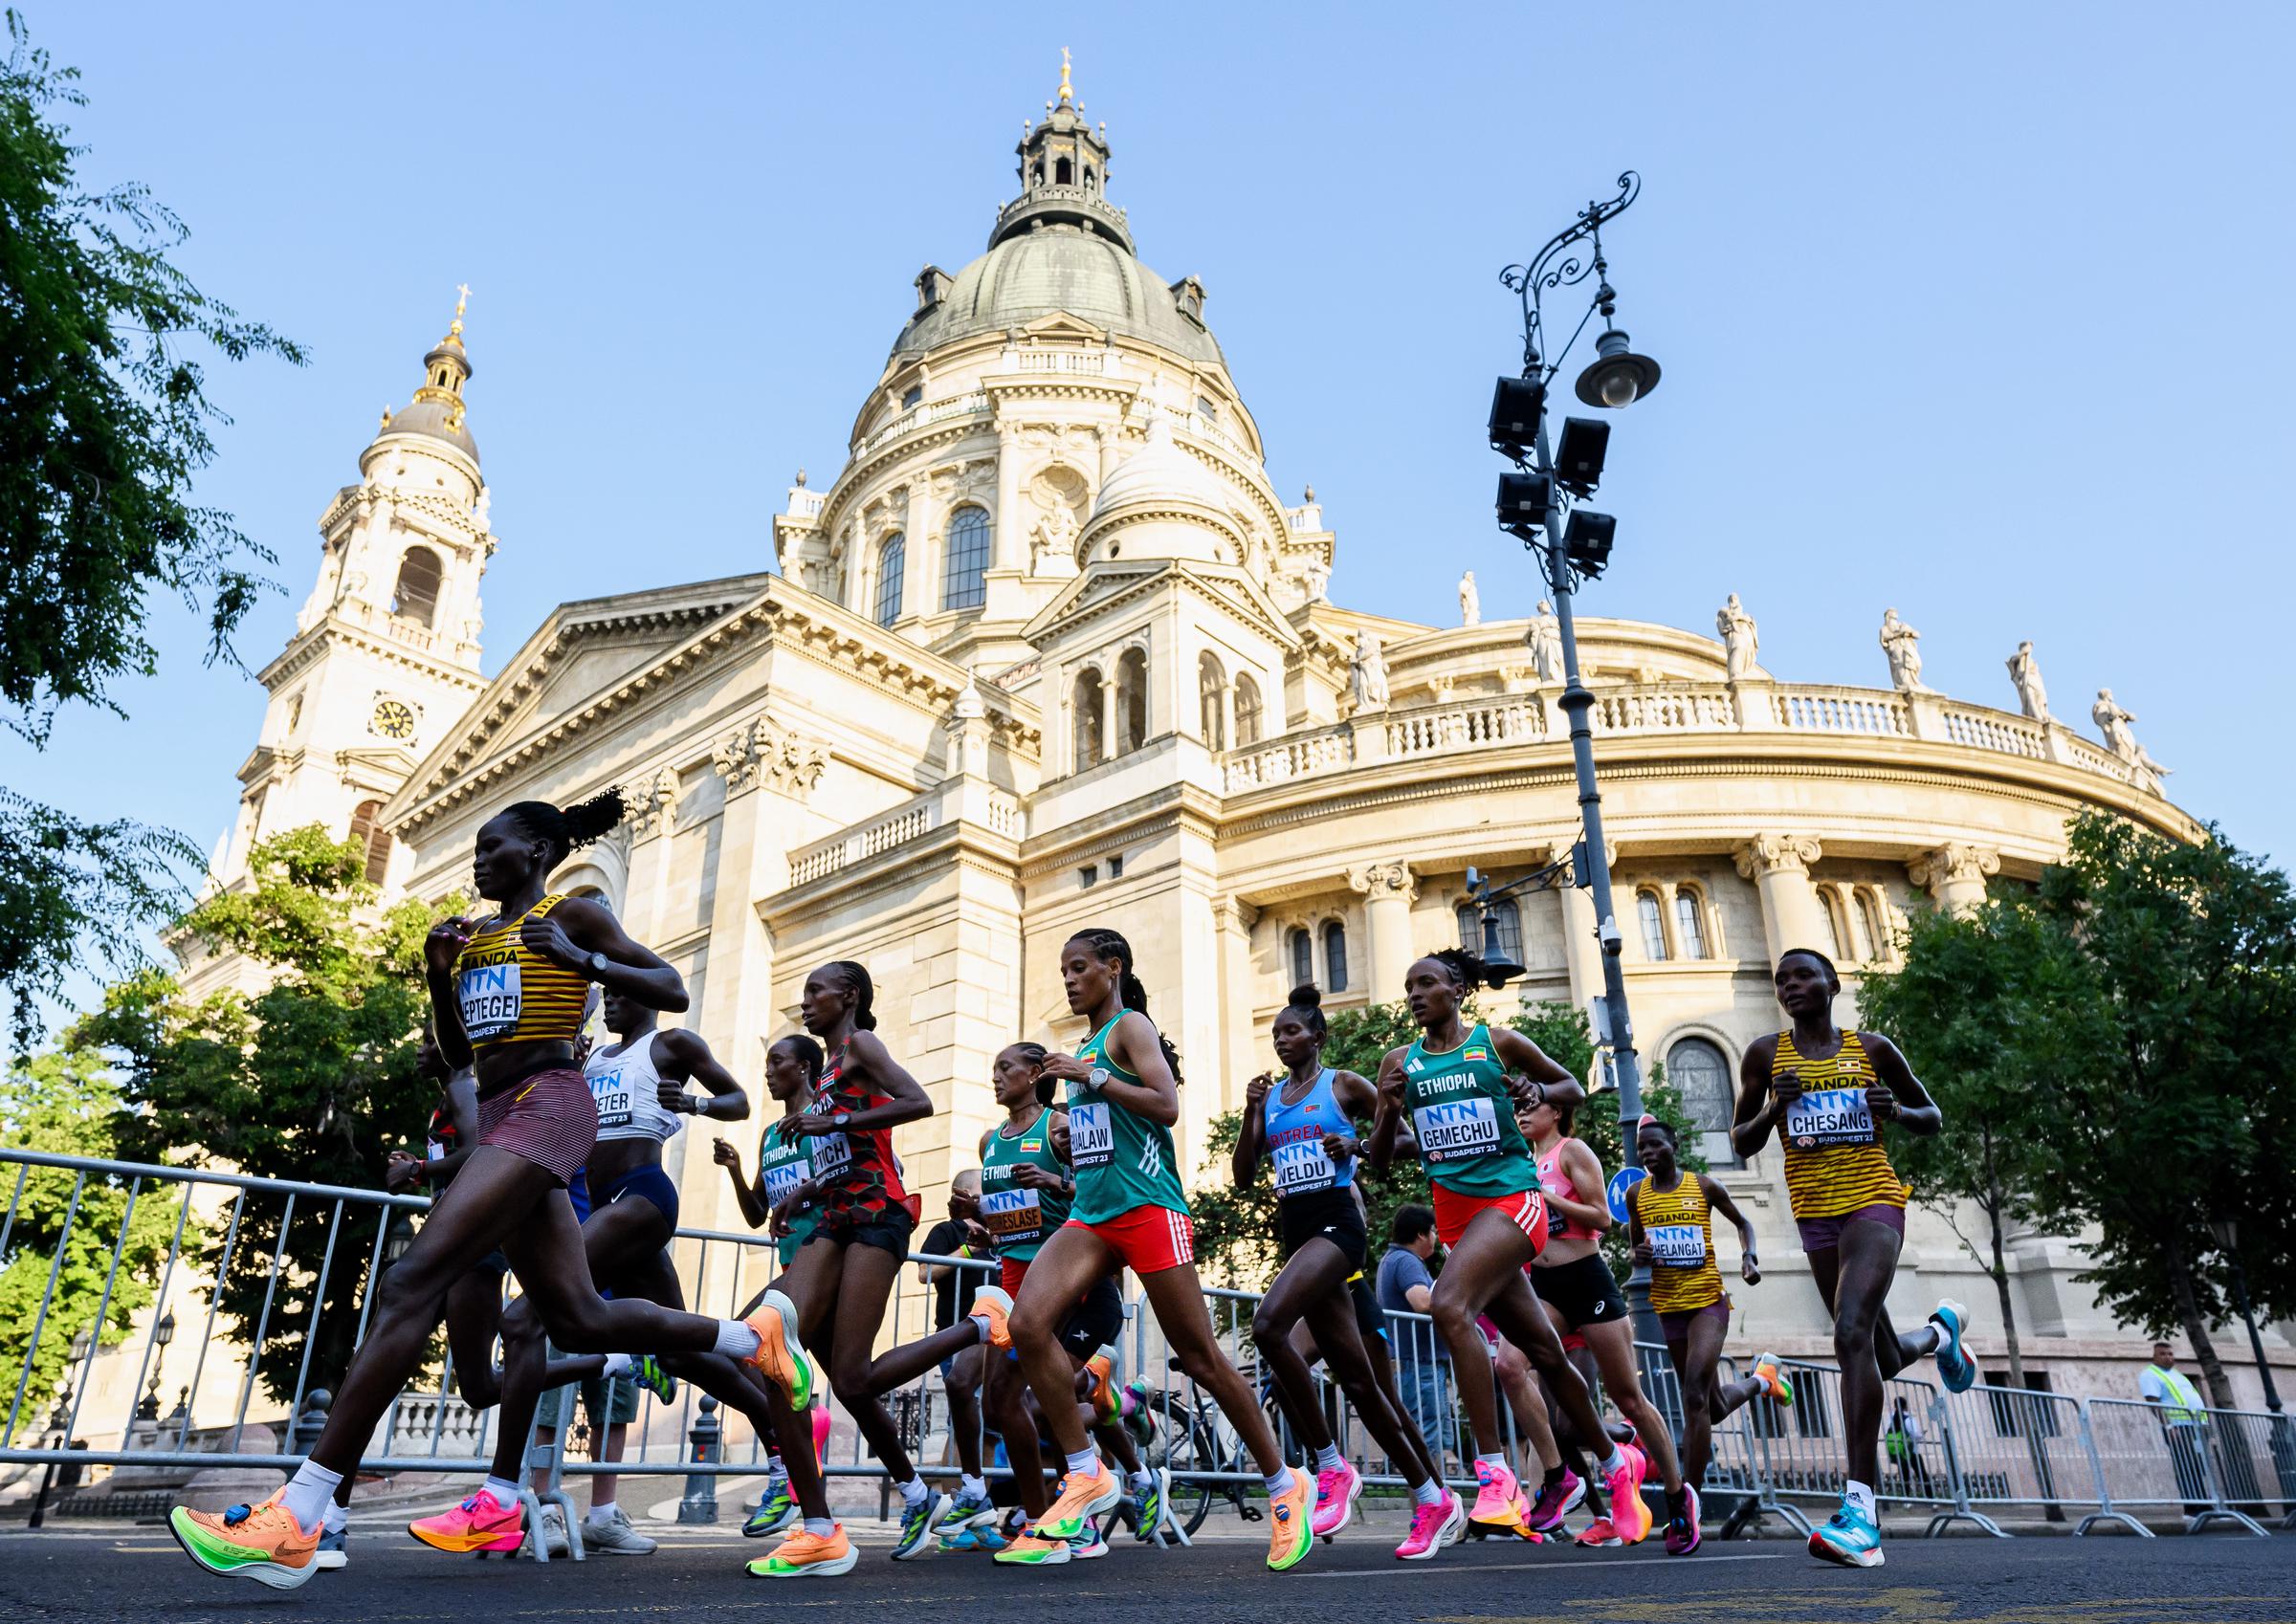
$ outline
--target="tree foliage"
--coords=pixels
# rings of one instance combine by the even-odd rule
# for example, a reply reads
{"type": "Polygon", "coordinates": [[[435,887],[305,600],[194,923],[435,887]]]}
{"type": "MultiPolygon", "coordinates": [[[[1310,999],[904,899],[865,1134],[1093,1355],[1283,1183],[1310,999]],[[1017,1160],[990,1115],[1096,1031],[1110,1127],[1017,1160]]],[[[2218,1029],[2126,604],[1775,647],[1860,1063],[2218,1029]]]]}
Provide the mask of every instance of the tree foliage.
{"type": "MultiPolygon", "coordinates": [[[[103,1316],[100,1344],[117,1344],[127,1335],[135,1312],[153,1302],[159,1263],[168,1245],[182,1195],[178,1185],[90,1174],[83,1180],[61,1169],[27,1168],[19,1194],[15,1169],[7,1170],[14,1215],[0,1261],[0,1370],[21,1372],[30,1363],[18,1435],[68,1380],[69,1343],[103,1316]],[[44,1324],[39,1317],[43,1299],[50,1303],[44,1324]]],[[[39,1054],[16,1063],[0,1080],[0,1138],[12,1148],[99,1159],[114,1158],[119,1090],[100,1057],[83,1048],[39,1054]]]]}
{"type": "MultiPolygon", "coordinates": [[[[121,1053],[127,1068],[120,1143],[146,1160],[169,1151],[262,1177],[374,1187],[388,1151],[420,1136],[434,1092],[415,1072],[416,1039],[427,1006],[421,968],[422,941],[435,915],[412,900],[380,911],[360,846],[309,825],[258,844],[251,855],[249,887],[208,896],[180,922],[181,932],[208,951],[242,954],[266,967],[274,978],[255,994],[223,990],[194,1003],[171,977],[150,970],[114,986],[101,1011],[79,1023],[75,1038],[121,1053]]],[[[254,1340],[276,1253],[285,1257],[258,1357],[266,1388],[279,1397],[291,1393],[315,1303],[323,1308],[313,1369],[331,1380],[346,1364],[356,1322],[356,1292],[375,1240],[371,1215],[345,1230],[324,1282],[319,1278],[333,1215],[330,1203],[300,1202],[282,1238],[280,1202],[250,1196],[225,1263],[229,1213],[208,1237],[210,1265],[222,1273],[222,1306],[237,1341],[254,1340]]]]}
{"type": "MultiPolygon", "coordinates": [[[[120,710],[110,691],[121,677],[153,672],[158,654],[144,631],[148,595],[157,588],[208,614],[210,660],[230,656],[230,637],[263,584],[255,568],[271,560],[222,513],[194,501],[193,477],[214,458],[213,428],[229,420],[209,398],[202,352],[235,361],[265,353],[300,364],[300,347],[201,292],[167,257],[188,235],[180,221],[138,185],[90,192],[76,180],[77,147],[55,111],[83,103],[75,69],[55,67],[10,10],[11,53],[0,68],[0,722],[43,747],[59,706],[77,701],[120,710]]],[[[119,971],[137,961],[136,931],[164,920],[185,902],[175,867],[196,865],[200,854],[178,838],[128,822],[81,822],[0,790],[0,986],[10,995],[17,1051],[35,1040],[37,999],[55,993],[69,969],[119,971]]]]}

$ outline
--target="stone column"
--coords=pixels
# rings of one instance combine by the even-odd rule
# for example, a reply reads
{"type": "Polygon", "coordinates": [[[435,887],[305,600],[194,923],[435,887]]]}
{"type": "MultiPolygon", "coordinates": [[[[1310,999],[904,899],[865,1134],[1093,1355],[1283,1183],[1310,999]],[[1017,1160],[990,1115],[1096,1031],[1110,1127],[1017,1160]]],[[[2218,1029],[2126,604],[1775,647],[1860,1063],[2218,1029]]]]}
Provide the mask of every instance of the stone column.
{"type": "Polygon", "coordinates": [[[1738,874],[1756,882],[1762,907],[1767,953],[1773,966],[1785,951],[1807,947],[1822,952],[1830,936],[1825,917],[1807,870],[1821,856],[1821,845],[1812,836],[1786,834],[1759,834],[1740,845],[1733,854],[1738,874]]]}
{"type": "Polygon", "coordinates": [[[1020,452],[1018,429],[1001,422],[997,428],[998,452],[996,509],[994,519],[993,564],[997,570],[1021,570],[1027,564],[1026,538],[1022,526],[1020,488],[1020,452]]]}
{"type": "Polygon", "coordinates": [[[1971,911],[1983,905],[1987,897],[1986,879],[1999,870],[1999,855],[1997,849],[1967,843],[1951,843],[1921,852],[1906,865],[1912,884],[1927,890],[1939,910],[1955,913],[1971,911]]]}
{"type": "Polygon", "coordinates": [[[1104,669],[1101,691],[1102,722],[1100,745],[1102,760],[1113,759],[1117,753],[1116,666],[1112,662],[1104,669]]]}
{"type": "Polygon", "coordinates": [[[943,538],[936,532],[937,510],[929,474],[920,474],[910,482],[904,520],[908,541],[908,576],[904,585],[903,615],[928,616],[939,612],[941,586],[940,556],[943,538]]]}
{"type": "Polygon", "coordinates": [[[1416,893],[1415,877],[1409,864],[1397,860],[1351,868],[1346,876],[1352,889],[1366,898],[1365,910],[1370,995],[1376,1002],[1399,999],[1413,957],[1410,914],[1416,893]]]}

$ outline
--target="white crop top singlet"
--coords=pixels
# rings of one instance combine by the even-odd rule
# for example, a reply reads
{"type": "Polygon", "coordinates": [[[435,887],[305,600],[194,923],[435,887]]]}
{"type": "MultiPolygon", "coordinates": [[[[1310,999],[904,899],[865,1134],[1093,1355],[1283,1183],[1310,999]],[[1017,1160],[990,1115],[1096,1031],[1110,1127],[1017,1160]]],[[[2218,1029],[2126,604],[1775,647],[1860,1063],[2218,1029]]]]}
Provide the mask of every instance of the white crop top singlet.
{"type": "Polygon", "coordinates": [[[653,1060],[654,1034],[650,1033],[627,1047],[594,1050],[584,1069],[599,1117],[597,1138],[601,1141],[644,1138],[665,1141],[683,1128],[682,1117],[662,1108],[659,1096],[660,1075],[653,1060]]]}

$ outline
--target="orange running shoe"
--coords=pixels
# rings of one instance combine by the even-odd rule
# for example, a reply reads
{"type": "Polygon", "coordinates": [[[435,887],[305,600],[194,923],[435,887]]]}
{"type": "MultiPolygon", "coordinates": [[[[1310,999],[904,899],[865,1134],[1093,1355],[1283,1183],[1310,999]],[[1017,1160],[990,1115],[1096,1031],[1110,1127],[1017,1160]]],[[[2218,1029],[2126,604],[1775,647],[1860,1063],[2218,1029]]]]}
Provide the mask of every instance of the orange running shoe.
{"type": "Polygon", "coordinates": [[[818,1576],[834,1576],[850,1571],[857,1562],[857,1552],[840,1523],[834,1525],[831,1535],[825,1537],[806,1532],[802,1525],[768,1555],[745,1564],[746,1569],[753,1576],[779,1579],[818,1576]]]}
{"type": "Polygon", "coordinates": [[[1289,1489],[1269,1495],[1270,1540],[1267,1567],[1272,1571],[1283,1571],[1300,1563],[1314,1547],[1312,1481],[1303,1471],[1292,1470],[1289,1489]]]}
{"type": "Polygon", "coordinates": [[[523,1541],[522,1507],[517,1503],[504,1506],[484,1487],[447,1511],[408,1524],[408,1531],[418,1541],[436,1549],[453,1553],[518,1550],[523,1541]]]}
{"type": "Polygon", "coordinates": [[[1082,1533],[1090,1520],[1118,1505],[1123,1486],[1104,1463],[1096,1459],[1093,1475],[1071,1471],[1062,1478],[1059,1494],[1044,1517],[1035,1520],[1022,1538],[993,1555],[996,1562],[1006,1565],[1060,1564],[1070,1559],[1069,1542],[1082,1533]]]}
{"type": "Polygon", "coordinates": [[[1086,1361],[1086,1370],[1091,1378],[1090,1400],[1099,1422],[1104,1425],[1114,1423],[1120,1417],[1122,1407],[1121,1396],[1113,1379],[1115,1350],[1104,1344],[1097,1352],[1086,1361]]]}
{"type": "Polygon", "coordinates": [[[297,1589],[319,1570],[314,1557],[321,1530],[316,1527],[306,1533],[282,1504],[283,1488],[255,1505],[237,1504],[221,1513],[194,1512],[179,1506],[169,1513],[170,1531],[188,1554],[202,1567],[215,1573],[250,1578],[272,1589],[297,1589]]]}
{"type": "Polygon", "coordinates": [[[799,1316],[792,1301],[780,1291],[768,1289],[758,1312],[744,1322],[759,1338],[759,1347],[745,1361],[769,1381],[782,1388],[793,1409],[804,1410],[809,1405],[812,1388],[811,1365],[801,1345],[798,1332],[799,1316]]]}
{"type": "Polygon", "coordinates": [[[1010,1296],[999,1287],[985,1286],[981,1289],[967,1316],[985,1322],[988,1346],[1000,1350],[1010,1350],[1013,1346],[1007,1321],[1013,1305],[1010,1296]]]}

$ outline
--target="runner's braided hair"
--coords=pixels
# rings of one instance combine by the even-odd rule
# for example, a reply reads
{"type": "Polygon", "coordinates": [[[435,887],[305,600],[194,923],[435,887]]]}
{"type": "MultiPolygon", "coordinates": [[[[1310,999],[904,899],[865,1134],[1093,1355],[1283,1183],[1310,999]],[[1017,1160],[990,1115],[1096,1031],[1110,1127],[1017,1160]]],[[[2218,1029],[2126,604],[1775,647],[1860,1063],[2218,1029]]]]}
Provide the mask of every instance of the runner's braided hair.
{"type": "MultiPolygon", "coordinates": [[[[1118,984],[1120,1004],[1125,1009],[1148,1015],[1148,996],[1134,968],[1136,962],[1132,949],[1124,936],[1110,928],[1088,928],[1075,933],[1071,939],[1086,944],[1103,964],[1120,960],[1123,966],[1118,984]]],[[[1159,1028],[1157,1032],[1158,1042],[1177,1085],[1182,1081],[1179,1051],[1159,1028]]]]}
{"type": "Polygon", "coordinates": [[[626,812],[619,787],[609,787],[599,795],[564,808],[541,801],[517,801],[499,814],[513,819],[527,834],[542,842],[548,854],[545,870],[562,865],[575,848],[593,843],[619,824],[626,812]]]}
{"type": "Polygon", "coordinates": [[[1321,1009],[1321,991],[1313,983],[1304,983],[1293,988],[1289,997],[1286,1012],[1297,1015],[1302,1025],[1320,1042],[1328,1037],[1328,1022],[1321,1009]]]}
{"type": "Polygon", "coordinates": [[[819,1081],[826,1064],[826,1056],[820,1044],[807,1034],[792,1034],[780,1040],[774,1046],[787,1045],[799,1061],[805,1074],[808,1096],[818,1087],[819,1081]]]}
{"type": "Polygon", "coordinates": [[[872,1030],[878,1025],[873,1011],[873,983],[866,968],[856,961],[841,960],[824,966],[826,972],[837,974],[844,980],[855,999],[854,1023],[858,1029],[872,1030]]]}
{"type": "Polygon", "coordinates": [[[1425,956],[1442,965],[1456,989],[1462,993],[1468,992],[1490,980],[1486,962],[1478,955],[1463,948],[1446,947],[1425,956]]]}
{"type": "Polygon", "coordinates": [[[1050,1054],[1045,1045],[1034,1042],[1023,1041],[1007,1046],[1017,1052],[1025,1062],[1039,1068],[1039,1073],[1034,1083],[1035,1096],[1041,1106],[1050,1108],[1057,1088],[1057,1081],[1042,1075],[1042,1068],[1050,1054]]]}

